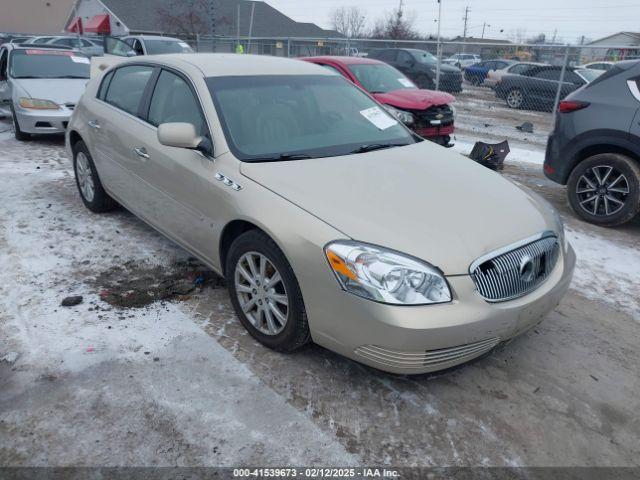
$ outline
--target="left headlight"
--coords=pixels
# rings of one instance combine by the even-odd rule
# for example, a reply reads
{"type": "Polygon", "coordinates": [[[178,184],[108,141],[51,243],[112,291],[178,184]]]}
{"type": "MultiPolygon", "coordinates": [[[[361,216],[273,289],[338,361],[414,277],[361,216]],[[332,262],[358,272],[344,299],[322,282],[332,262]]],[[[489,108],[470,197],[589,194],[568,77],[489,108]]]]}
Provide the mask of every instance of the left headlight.
{"type": "Polygon", "coordinates": [[[19,98],[19,106],[26,109],[45,110],[56,110],[60,108],[60,106],[51,100],[30,98],[24,97],[19,98]]]}
{"type": "Polygon", "coordinates": [[[448,284],[440,271],[427,263],[406,255],[380,247],[351,241],[336,241],[325,246],[325,253],[330,265],[343,289],[348,292],[377,302],[402,305],[420,305],[450,302],[452,297],[448,284]]]}
{"type": "Polygon", "coordinates": [[[410,113],[393,107],[389,105],[382,105],[386,110],[397,119],[406,125],[410,125],[414,123],[415,119],[414,115],[410,113]]]}

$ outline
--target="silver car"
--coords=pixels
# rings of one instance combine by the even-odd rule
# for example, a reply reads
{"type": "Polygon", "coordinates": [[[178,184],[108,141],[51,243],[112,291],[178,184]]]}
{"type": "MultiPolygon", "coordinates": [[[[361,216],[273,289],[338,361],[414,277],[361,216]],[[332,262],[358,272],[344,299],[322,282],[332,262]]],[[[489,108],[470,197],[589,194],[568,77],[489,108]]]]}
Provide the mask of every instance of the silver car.
{"type": "Polygon", "coordinates": [[[120,204],[196,256],[227,280],[231,300],[240,321],[254,338],[271,348],[288,353],[311,341],[372,367],[399,373],[424,373],[461,364],[532,328],[560,302],[572,279],[575,257],[557,213],[539,196],[462,156],[430,142],[421,141],[364,92],[330,70],[306,62],[265,56],[210,54],[188,54],[127,59],[90,83],[71,119],[66,138],[82,202],[93,212],[104,212],[120,204]]]}
{"type": "Polygon", "coordinates": [[[163,36],[141,35],[122,37],[121,40],[128,44],[136,53],[136,55],[151,55],[164,54],[187,53],[193,53],[193,49],[183,40],[176,38],[163,36]]]}
{"type": "Polygon", "coordinates": [[[31,134],[49,134],[64,133],[70,117],[88,82],[90,70],[90,59],[83,54],[70,49],[52,48],[41,46],[34,47],[6,44],[0,47],[0,105],[10,109],[14,125],[15,135],[18,140],[28,140],[31,134]]]}

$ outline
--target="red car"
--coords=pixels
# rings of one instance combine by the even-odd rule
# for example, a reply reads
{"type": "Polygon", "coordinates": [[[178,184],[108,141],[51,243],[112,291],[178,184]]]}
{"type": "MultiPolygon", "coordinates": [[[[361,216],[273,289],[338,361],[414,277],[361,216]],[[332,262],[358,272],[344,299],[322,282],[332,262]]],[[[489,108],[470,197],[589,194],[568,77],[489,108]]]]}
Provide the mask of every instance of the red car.
{"type": "Polygon", "coordinates": [[[445,146],[450,146],[451,136],[454,132],[454,123],[455,109],[451,104],[455,101],[455,97],[444,92],[420,89],[401,72],[384,62],[362,57],[318,56],[302,58],[302,60],[324,66],[337,72],[370,94],[391,113],[420,136],[445,146]]]}

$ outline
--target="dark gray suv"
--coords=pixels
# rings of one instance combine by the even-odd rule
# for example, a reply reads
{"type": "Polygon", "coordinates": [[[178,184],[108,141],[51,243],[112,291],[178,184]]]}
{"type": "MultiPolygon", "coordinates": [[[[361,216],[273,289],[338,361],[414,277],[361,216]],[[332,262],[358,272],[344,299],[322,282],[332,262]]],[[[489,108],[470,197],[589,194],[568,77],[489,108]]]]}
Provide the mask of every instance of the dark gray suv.
{"type": "Polygon", "coordinates": [[[555,128],[548,140],[544,169],[545,175],[553,181],[567,186],[568,199],[575,212],[586,221],[603,226],[618,226],[633,219],[640,210],[640,61],[618,62],[614,67],[586,86],[572,93],[561,102],[556,117],[555,128]]]}

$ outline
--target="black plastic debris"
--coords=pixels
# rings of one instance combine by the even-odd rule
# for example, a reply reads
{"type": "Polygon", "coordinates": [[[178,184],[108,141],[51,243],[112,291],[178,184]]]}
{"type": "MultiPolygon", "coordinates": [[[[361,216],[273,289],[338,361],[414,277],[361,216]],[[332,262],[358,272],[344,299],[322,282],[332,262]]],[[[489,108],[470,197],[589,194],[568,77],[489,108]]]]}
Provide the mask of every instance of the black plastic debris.
{"type": "Polygon", "coordinates": [[[473,160],[488,168],[495,170],[502,170],[504,166],[504,161],[510,150],[507,139],[499,144],[490,144],[482,142],[476,142],[469,156],[473,160]]]}
{"type": "Polygon", "coordinates": [[[81,296],[70,296],[64,298],[61,303],[61,306],[68,307],[79,305],[83,301],[83,297],[81,296]]]}
{"type": "Polygon", "coordinates": [[[534,125],[530,122],[524,122],[524,123],[518,126],[516,126],[516,129],[526,133],[533,133],[534,129],[534,125]]]}

